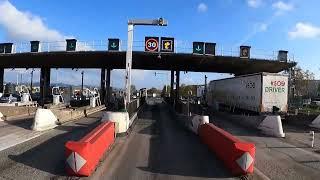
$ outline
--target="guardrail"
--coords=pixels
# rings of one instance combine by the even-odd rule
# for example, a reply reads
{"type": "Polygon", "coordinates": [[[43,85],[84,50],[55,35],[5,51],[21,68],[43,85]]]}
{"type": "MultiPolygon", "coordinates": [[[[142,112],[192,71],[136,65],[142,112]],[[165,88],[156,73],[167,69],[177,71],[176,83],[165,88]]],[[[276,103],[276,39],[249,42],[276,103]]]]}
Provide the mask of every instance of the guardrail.
{"type": "MultiPolygon", "coordinates": [[[[76,51],[107,51],[108,47],[108,40],[96,40],[80,41],[82,40],[76,42],[76,51]]],[[[258,59],[277,60],[278,51],[251,48],[250,53],[250,58],[258,59]]],[[[66,41],[53,41],[51,42],[40,42],[40,52],[47,52],[66,51],[66,41]]],[[[217,44],[215,52],[216,52],[216,56],[224,56],[239,57],[240,53],[240,47],[224,46],[217,44]]],[[[192,42],[187,41],[175,40],[175,48],[174,53],[192,53],[193,49],[192,42]]],[[[30,52],[30,42],[13,42],[12,53],[23,53],[30,52]]],[[[145,51],[145,41],[133,41],[133,51],[145,51]]],[[[120,51],[126,51],[127,45],[127,40],[120,40],[120,48],[119,46],[120,51]]],[[[288,61],[294,61],[295,58],[293,54],[288,54],[288,61]]]]}
{"type": "Polygon", "coordinates": [[[132,118],[132,115],[136,112],[137,112],[138,109],[142,104],[140,100],[141,99],[134,99],[136,100],[132,100],[128,105],[127,110],[130,118],[131,116],[132,118]]]}

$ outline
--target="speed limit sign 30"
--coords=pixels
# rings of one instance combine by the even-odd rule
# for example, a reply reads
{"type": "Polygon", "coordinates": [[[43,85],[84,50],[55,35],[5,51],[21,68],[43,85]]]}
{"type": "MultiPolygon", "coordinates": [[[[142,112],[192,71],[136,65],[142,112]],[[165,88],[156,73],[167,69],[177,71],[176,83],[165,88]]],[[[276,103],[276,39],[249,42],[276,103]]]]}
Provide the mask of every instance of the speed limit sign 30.
{"type": "Polygon", "coordinates": [[[158,52],[159,48],[159,37],[145,37],[145,51],[148,52],[158,52]]]}

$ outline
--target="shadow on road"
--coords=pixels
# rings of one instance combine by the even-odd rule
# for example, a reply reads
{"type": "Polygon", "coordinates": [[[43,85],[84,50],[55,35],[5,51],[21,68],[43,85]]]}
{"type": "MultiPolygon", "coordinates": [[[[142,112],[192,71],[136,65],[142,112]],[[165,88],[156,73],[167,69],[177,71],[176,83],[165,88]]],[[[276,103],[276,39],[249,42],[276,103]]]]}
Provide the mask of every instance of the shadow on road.
{"type": "MultiPolygon", "coordinates": [[[[80,126],[58,126],[56,129],[62,130],[67,132],[55,136],[42,143],[31,149],[19,155],[9,155],[8,157],[13,160],[17,162],[48,173],[52,174],[56,176],[65,176],[65,162],[66,158],[64,154],[65,150],[64,146],[67,141],[72,140],[78,140],[82,138],[99,124],[99,121],[91,124],[83,124],[80,126]]],[[[47,134],[43,135],[44,136],[47,134]]]]}
{"type": "Polygon", "coordinates": [[[26,118],[28,119],[14,120],[9,120],[3,121],[6,123],[10,125],[16,126],[22,128],[29,130],[31,129],[31,126],[33,122],[33,118],[26,118]]]}
{"type": "Polygon", "coordinates": [[[153,136],[150,138],[149,161],[147,167],[138,167],[140,170],[165,175],[174,175],[195,177],[216,178],[223,178],[232,177],[224,167],[221,161],[218,160],[200,140],[196,135],[191,132],[184,129],[179,123],[175,121],[175,115],[171,113],[168,106],[164,104],[159,104],[155,106],[147,106],[145,111],[149,110],[153,113],[139,115],[139,120],[149,119],[151,125],[139,131],[140,134],[148,134],[153,136]]]}

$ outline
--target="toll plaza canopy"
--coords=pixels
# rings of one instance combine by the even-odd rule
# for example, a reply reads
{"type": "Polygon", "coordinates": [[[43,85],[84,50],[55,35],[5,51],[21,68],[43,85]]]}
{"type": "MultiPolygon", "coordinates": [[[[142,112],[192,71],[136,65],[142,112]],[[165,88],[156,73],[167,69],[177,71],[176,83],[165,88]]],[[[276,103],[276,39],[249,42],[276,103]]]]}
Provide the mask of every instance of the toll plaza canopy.
{"type": "MultiPolygon", "coordinates": [[[[208,72],[229,73],[237,75],[261,72],[266,72],[277,73],[295,66],[297,62],[285,62],[273,60],[259,59],[249,58],[251,59],[246,59],[238,57],[226,56],[214,56],[198,55],[187,53],[156,53],[133,51],[132,66],[133,69],[154,70],[174,70],[200,72],[208,72]]],[[[64,51],[58,52],[45,52],[29,53],[0,54],[0,68],[40,68],[44,67],[53,68],[96,68],[119,69],[125,69],[126,55],[126,51],[74,51],[68,52],[64,51]]]]}

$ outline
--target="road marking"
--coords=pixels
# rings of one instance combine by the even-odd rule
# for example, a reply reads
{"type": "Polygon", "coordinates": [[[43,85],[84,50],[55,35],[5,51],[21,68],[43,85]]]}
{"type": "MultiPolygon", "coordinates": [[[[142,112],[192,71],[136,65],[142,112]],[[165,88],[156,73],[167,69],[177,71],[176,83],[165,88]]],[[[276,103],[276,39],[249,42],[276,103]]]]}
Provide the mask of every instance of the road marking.
{"type": "Polygon", "coordinates": [[[272,180],[258,169],[259,168],[254,167],[254,172],[260,177],[265,180],[272,180]]]}

